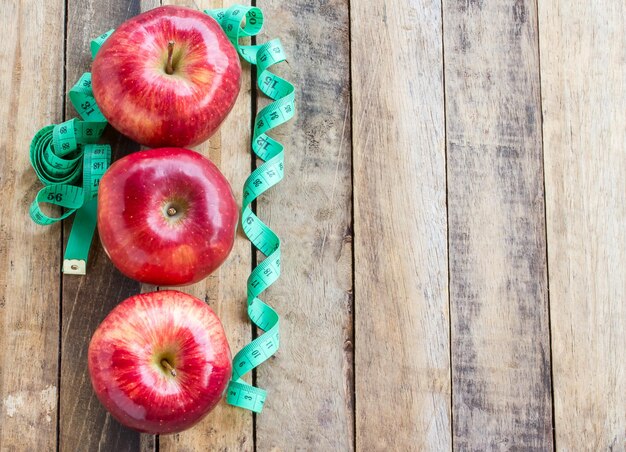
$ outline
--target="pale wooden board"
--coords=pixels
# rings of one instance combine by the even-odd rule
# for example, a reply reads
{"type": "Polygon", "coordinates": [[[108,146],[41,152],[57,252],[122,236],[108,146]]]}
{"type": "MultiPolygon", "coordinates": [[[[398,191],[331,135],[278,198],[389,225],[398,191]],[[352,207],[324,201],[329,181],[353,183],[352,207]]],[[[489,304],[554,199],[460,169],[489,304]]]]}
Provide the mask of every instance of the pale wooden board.
{"type": "Polygon", "coordinates": [[[30,141],[38,129],[62,118],[63,56],[63,37],[64,11],[63,0],[49,1],[44,9],[37,1],[2,1],[3,37],[0,56],[5,68],[0,72],[0,90],[4,99],[0,106],[0,191],[2,195],[0,206],[0,351],[0,450],[53,450],[56,446],[60,264],[60,224],[44,227],[34,224],[28,215],[29,206],[42,186],[29,164],[28,149],[30,141]]]}
{"type": "MultiPolygon", "coordinates": [[[[176,289],[193,295],[207,302],[221,319],[226,332],[233,355],[252,339],[252,330],[246,315],[246,280],[250,270],[251,260],[251,248],[243,234],[238,231],[234,248],[226,262],[213,274],[203,281],[194,285],[176,289]]],[[[250,170],[250,129],[251,115],[250,72],[249,65],[242,63],[242,86],[239,96],[233,109],[216,134],[207,142],[194,148],[217,165],[229,181],[240,206],[243,182],[250,170]]],[[[176,435],[160,435],[159,440],[159,451],[205,451],[209,450],[232,451],[253,451],[253,425],[251,412],[230,406],[223,400],[204,420],[192,429],[176,435]]],[[[243,1],[195,0],[163,0],[163,4],[173,4],[191,7],[201,10],[248,3],[243,1]]]]}
{"type": "Polygon", "coordinates": [[[603,2],[590,1],[566,2],[540,2],[539,17],[547,217],[550,295],[553,357],[556,448],[565,451],[590,450],[626,451],[626,61],[626,6],[623,1],[603,2]]]}
{"type": "MultiPolygon", "coordinates": [[[[347,0],[285,2],[277,0],[258,0],[257,4],[266,14],[265,31],[257,38],[259,43],[279,37],[285,47],[290,65],[283,63],[275,68],[276,72],[296,85],[296,118],[270,133],[285,145],[285,179],[258,200],[258,214],[282,239],[282,276],[261,298],[275,308],[281,317],[281,344],[277,355],[260,366],[257,371],[257,384],[269,392],[263,412],[256,417],[256,447],[257,451],[308,449],[327,451],[350,450],[353,446],[352,352],[352,269],[350,101],[349,94],[349,38],[348,5],[347,0]]],[[[259,97],[259,109],[268,102],[259,97]]]]}
{"type": "Polygon", "coordinates": [[[451,449],[449,338],[446,226],[446,190],[442,64],[441,12],[440,2],[395,0],[386,2],[351,2],[354,161],[355,261],[356,446],[358,450],[387,451],[445,451],[451,449]]]}
{"type": "Polygon", "coordinates": [[[460,450],[550,450],[552,445],[550,354],[543,187],[538,45],[535,1],[521,0],[516,2],[456,1],[443,1],[447,142],[451,329],[453,390],[453,445],[460,450]]]}
{"type": "MultiPolygon", "coordinates": [[[[154,438],[146,437],[123,427],[112,418],[101,405],[92,389],[87,366],[87,352],[90,339],[97,326],[118,303],[140,291],[140,284],[125,277],[115,269],[102,249],[97,234],[94,239],[86,276],[64,276],[62,299],[62,334],[60,400],[60,450],[112,450],[116,451],[154,450],[154,438]]],[[[68,9],[66,86],[68,91],[82,73],[90,70],[91,62],[89,43],[91,39],[145,10],[158,5],[159,0],[125,0],[89,1],[69,0],[68,9]]],[[[102,140],[112,145],[114,160],[139,149],[138,145],[121,136],[109,126],[102,140]]],[[[77,115],[68,102],[67,119],[77,115]]],[[[69,235],[71,223],[67,223],[64,230],[65,242],[69,235]]]]}

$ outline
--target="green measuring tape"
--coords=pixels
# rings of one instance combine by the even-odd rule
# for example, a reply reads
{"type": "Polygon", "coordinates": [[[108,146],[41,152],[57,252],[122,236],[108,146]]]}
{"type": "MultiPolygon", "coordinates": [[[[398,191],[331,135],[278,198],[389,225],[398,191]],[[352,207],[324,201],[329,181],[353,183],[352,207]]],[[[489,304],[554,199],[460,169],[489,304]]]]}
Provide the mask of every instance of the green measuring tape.
{"type": "MultiPolygon", "coordinates": [[[[250,274],[247,284],[248,315],[253,323],[265,332],[238,352],[233,360],[233,374],[227,390],[227,403],[261,413],[266,397],[266,391],[248,384],[241,377],[271,357],[279,348],[279,315],[258,296],[277,280],[280,274],[280,241],[276,234],[255,215],[250,204],[263,193],[280,181],[284,175],[284,146],[266,133],[291,119],[295,112],[294,85],[269,71],[270,67],[286,60],[286,55],[279,40],[275,39],[260,45],[239,45],[239,38],[257,35],[263,26],[263,14],[260,8],[236,5],[226,9],[216,9],[204,11],[218,22],[242,58],[258,68],[258,88],[274,102],[259,111],[255,119],[251,150],[265,162],[249,175],[244,185],[241,221],[243,229],[249,239],[266,257],[250,274]]],[[[74,119],[58,125],[46,126],[35,135],[30,148],[31,163],[45,187],[39,192],[30,209],[31,218],[39,224],[46,225],[62,220],[77,212],[66,250],[63,269],[65,273],[84,274],[90,245],[96,225],[97,192],[100,179],[110,164],[111,150],[109,145],[96,145],[107,123],[96,103],[91,88],[91,74],[85,73],[70,91],[70,100],[83,120],[74,119]],[[43,213],[40,206],[44,202],[69,209],[59,217],[50,217],[43,213]],[[82,186],[76,185],[82,177],[82,186]]],[[[91,42],[92,58],[114,30],[110,30],[91,42]]]]}
{"type": "Polygon", "coordinates": [[[239,45],[239,38],[259,34],[263,24],[263,13],[259,8],[235,5],[227,9],[216,9],[204,11],[218,22],[242,58],[257,67],[257,83],[260,90],[273,101],[257,113],[252,139],[252,151],[265,162],[249,175],[244,185],[241,221],[243,230],[249,239],[266,257],[250,274],[247,284],[248,315],[253,323],[265,332],[238,352],[233,360],[233,374],[227,390],[227,403],[261,413],[266,397],[266,391],[248,384],[241,377],[271,357],[279,348],[279,317],[277,312],[257,297],[278,279],[280,272],[280,241],[276,234],[251,211],[251,203],[263,193],[280,181],[284,175],[284,146],[269,136],[267,132],[291,119],[295,112],[294,85],[267,70],[272,66],[286,60],[286,55],[279,40],[275,39],[260,45],[239,45]]]}
{"type": "MultiPolygon", "coordinates": [[[[95,231],[97,214],[97,193],[100,179],[110,164],[111,156],[111,146],[96,144],[107,124],[94,99],[91,86],[91,73],[84,73],[69,92],[70,101],[83,120],[74,118],[61,124],[46,126],[37,132],[30,145],[30,161],[39,179],[45,185],[38,193],[29,210],[30,215],[34,222],[41,225],[49,225],[62,220],[76,213],[64,257],[63,272],[67,274],[85,274],[90,245],[95,231]],[[41,209],[41,204],[59,205],[67,210],[59,217],[47,216],[41,209]]],[[[111,32],[107,32],[91,42],[92,58],[111,32]]]]}

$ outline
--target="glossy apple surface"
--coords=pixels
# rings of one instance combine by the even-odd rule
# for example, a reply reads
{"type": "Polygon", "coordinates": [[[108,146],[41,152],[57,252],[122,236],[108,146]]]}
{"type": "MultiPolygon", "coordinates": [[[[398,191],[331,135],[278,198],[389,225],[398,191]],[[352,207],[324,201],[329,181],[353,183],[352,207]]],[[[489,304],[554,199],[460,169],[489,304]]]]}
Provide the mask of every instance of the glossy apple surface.
{"type": "Polygon", "coordinates": [[[95,98],[103,114],[114,128],[136,141],[149,147],[177,146],[182,147],[193,146],[206,140],[215,132],[232,108],[240,89],[241,71],[238,54],[216,21],[204,13],[189,8],[174,6],[162,6],[139,15],[122,24],[105,42],[96,55],[92,68],[92,85],[95,98]],[[172,42],[171,74],[168,69],[169,43],[172,42]]]}
{"type": "Polygon", "coordinates": [[[133,153],[113,163],[100,181],[98,196],[98,231],[103,247],[115,266],[127,276],[139,281],[156,285],[173,286],[190,284],[202,280],[223,263],[233,247],[238,217],[238,208],[229,183],[214,164],[197,152],[180,148],[161,148],[133,153]]]}
{"type": "Polygon", "coordinates": [[[91,340],[88,352],[88,366],[93,388],[99,400],[120,423],[137,431],[155,434],[179,432],[192,426],[200,420],[220,401],[231,375],[231,354],[221,322],[209,306],[192,296],[174,290],[166,290],[132,296],[119,304],[98,327],[91,340]]]}

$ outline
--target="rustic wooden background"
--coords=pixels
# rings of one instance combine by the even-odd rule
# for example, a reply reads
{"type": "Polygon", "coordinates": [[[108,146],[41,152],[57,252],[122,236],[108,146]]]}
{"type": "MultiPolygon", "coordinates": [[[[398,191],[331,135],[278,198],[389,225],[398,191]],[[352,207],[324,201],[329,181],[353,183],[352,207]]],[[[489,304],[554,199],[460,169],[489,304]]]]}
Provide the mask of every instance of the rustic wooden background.
{"type": "MultiPolygon", "coordinates": [[[[279,36],[292,58],[278,70],[298,86],[297,120],[275,131],[286,147],[287,178],[258,202],[257,211],[281,236],[284,246],[284,274],[265,297],[282,315],[282,346],[277,356],[257,370],[252,379],[270,392],[266,408],[259,416],[223,404],[196,427],[177,436],[143,436],[123,428],[106,413],[92,394],[85,355],[91,334],[112,307],[127,296],[153,289],[122,277],[109,262],[96,240],[86,277],[63,276],[58,272],[70,224],[42,228],[29,221],[27,208],[40,186],[28,163],[28,141],[41,126],[75,116],[64,93],[90,65],[88,43],[91,38],[162,2],[155,0],[1,0],[3,38],[0,47],[0,333],[0,451],[194,451],[345,450],[382,451],[513,450],[614,451],[626,449],[626,7],[623,0],[377,0],[256,0],[269,19],[259,41],[279,36]]],[[[223,319],[234,352],[250,340],[253,333],[244,311],[245,279],[255,257],[241,235],[227,264],[205,282],[183,289],[207,301],[223,319]]],[[[253,163],[247,148],[252,113],[262,104],[246,66],[242,91],[235,110],[212,141],[198,148],[223,170],[238,193],[253,163]]],[[[109,129],[106,136],[118,156],[139,148],[109,129]]],[[[162,0],[202,8],[223,6],[221,1],[162,0]]]]}

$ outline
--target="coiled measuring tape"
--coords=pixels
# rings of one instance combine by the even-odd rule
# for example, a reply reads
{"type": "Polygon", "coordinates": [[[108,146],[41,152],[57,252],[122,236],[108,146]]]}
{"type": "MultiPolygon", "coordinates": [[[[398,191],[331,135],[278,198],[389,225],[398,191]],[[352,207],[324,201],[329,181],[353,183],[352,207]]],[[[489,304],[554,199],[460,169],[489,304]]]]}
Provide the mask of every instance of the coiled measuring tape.
{"type": "MultiPolygon", "coordinates": [[[[45,185],[38,193],[29,210],[30,215],[34,222],[41,225],[49,225],[62,220],[76,213],[64,257],[63,272],[67,274],[85,274],[90,246],[96,226],[97,208],[97,195],[99,183],[111,160],[111,149],[109,145],[96,144],[107,124],[94,99],[91,84],[91,73],[84,73],[69,92],[70,101],[83,120],[75,118],[60,124],[46,126],[37,132],[30,145],[30,161],[39,179],[45,185]],[[42,211],[41,204],[53,204],[66,209],[62,216],[50,217],[42,211]],[[81,186],[76,185],[82,180],[81,186]]],[[[92,58],[111,32],[107,32],[91,42],[92,58]]]]}
{"type": "Polygon", "coordinates": [[[255,119],[252,141],[252,151],[265,162],[251,173],[244,184],[241,221],[243,229],[248,238],[266,257],[250,274],[247,283],[247,301],[249,318],[263,333],[237,353],[233,360],[233,374],[227,390],[227,403],[261,413],[266,397],[266,391],[248,384],[241,377],[271,357],[279,348],[279,315],[258,296],[276,281],[280,274],[280,241],[276,234],[253,213],[251,203],[263,193],[280,181],[284,175],[284,146],[266,133],[291,119],[295,112],[294,85],[267,70],[272,66],[286,60],[286,55],[280,41],[275,39],[260,45],[240,45],[238,39],[258,34],[263,24],[263,14],[260,8],[236,5],[226,9],[215,9],[204,11],[218,22],[242,58],[257,67],[257,85],[264,94],[274,101],[259,111],[255,119]]]}

